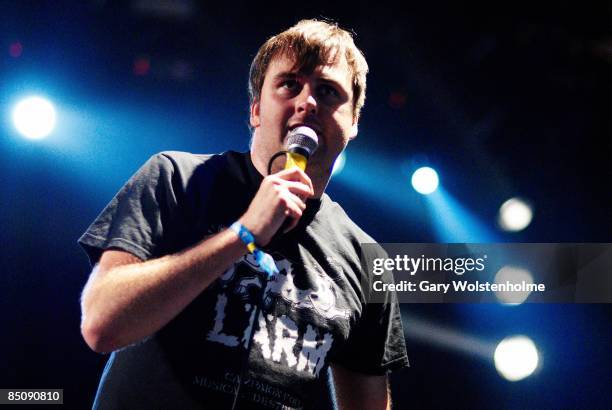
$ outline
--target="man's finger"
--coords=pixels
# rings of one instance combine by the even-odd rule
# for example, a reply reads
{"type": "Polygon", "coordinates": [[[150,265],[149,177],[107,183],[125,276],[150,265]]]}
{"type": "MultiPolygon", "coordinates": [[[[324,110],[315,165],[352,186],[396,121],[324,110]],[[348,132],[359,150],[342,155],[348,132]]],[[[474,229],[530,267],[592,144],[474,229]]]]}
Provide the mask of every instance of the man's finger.
{"type": "Polygon", "coordinates": [[[310,187],[300,182],[292,181],[285,181],[281,184],[286,187],[289,192],[301,198],[307,198],[313,195],[310,187]]]}
{"type": "Polygon", "coordinates": [[[281,179],[288,181],[298,181],[303,183],[309,187],[313,193],[314,191],[313,185],[309,176],[299,168],[295,167],[290,169],[281,171],[275,174],[274,175],[281,179]]]}

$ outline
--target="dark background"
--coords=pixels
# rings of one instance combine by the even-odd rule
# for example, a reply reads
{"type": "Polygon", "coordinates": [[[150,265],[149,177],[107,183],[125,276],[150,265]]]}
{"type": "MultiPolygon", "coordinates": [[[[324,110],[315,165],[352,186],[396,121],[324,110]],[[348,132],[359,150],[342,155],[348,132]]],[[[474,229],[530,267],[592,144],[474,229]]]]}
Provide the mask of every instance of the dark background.
{"type": "MultiPolygon", "coordinates": [[[[581,2],[464,4],[459,2],[387,4],[380,2],[287,2],[105,1],[1,1],[0,103],[3,111],[0,141],[2,196],[0,203],[0,329],[0,388],[64,388],[64,402],[77,409],[90,405],[105,358],[89,351],[79,334],[79,296],[90,269],[84,253],[75,245],[78,237],[130,175],[152,154],[167,149],[206,152],[248,149],[247,71],[252,58],[264,39],[304,18],[328,17],[355,31],[357,45],[364,50],[370,66],[367,98],[357,139],[348,147],[345,171],[333,179],[328,191],[369,234],[381,242],[610,242],[610,100],[612,93],[612,6],[581,2]],[[425,162],[437,168],[445,193],[454,200],[464,231],[441,236],[424,198],[411,191],[408,171],[425,162]],[[22,95],[41,94],[53,99],[59,112],[57,130],[44,141],[21,140],[10,123],[10,108],[22,95]],[[531,226],[519,233],[503,233],[496,228],[495,217],[500,204],[515,194],[530,200],[536,212],[531,226]],[[18,57],[10,54],[17,41],[23,49],[18,57]]],[[[610,308],[606,305],[523,305],[514,307],[490,305],[402,305],[412,367],[392,377],[396,408],[474,407],[497,408],[604,408],[610,406],[610,308]],[[490,361],[451,344],[442,346],[411,332],[424,324],[440,334],[446,329],[469,340],[493,344],[512,333],[531,336],[540,351],[542,364],[533,376],[513,384],[499,377],[490,361]]]]}

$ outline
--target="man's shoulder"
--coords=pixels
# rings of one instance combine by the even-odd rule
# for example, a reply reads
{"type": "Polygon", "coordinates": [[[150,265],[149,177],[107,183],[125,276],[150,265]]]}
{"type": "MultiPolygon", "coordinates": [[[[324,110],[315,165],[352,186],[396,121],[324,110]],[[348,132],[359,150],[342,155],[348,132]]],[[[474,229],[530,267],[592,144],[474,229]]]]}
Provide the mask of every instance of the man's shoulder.
{"type": "Polygon", "coordinates": [[[368,234],[358,225],[352,220],[342,206],[338,203],[334,201],[325,193],[322,197],[322,205],[325,210],[326,222],[325,220],[326,225],[331,227],[344,237],[348,237],[352,239],[356,240],[360,243],[374,243],[377,241],[368,234]]]}
{"type": "Polygon", "coordinates": [[[168,150],[166,151],[162,151],[155,154],[149,160],[161,163],[168,163],[181,166],[191,166],[195,167],[202,164],[216,156],[222,156],[227,153],[207,154],[200,154],[183,151],[168,150]]]}
{"type": "Polygon", "coordinates": [[[172,172],[175,171],[186,175],[194,173],[198,169],[205,165],[208,168],[222,168],[234,163],[238,162],[244,159],[247,153],[243,153],[234,151],[227,151],[220,153],[206,154],[172,150],[168,150],[159,152],[151,156],[144,166],[160,169],[166,169],[172,172]]]}

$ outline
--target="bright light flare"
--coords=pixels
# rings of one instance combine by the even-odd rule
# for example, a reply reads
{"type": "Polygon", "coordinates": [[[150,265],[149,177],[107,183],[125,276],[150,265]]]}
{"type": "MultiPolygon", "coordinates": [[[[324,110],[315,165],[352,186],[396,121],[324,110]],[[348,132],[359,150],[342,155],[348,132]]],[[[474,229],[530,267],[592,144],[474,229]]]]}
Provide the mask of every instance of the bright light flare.
{"type": "MultiPolygon", "coordinates": [[[[507,265],[503,267],[496,273],[494,281],[498,284],[504,284],[508,283],[516,285],[521,285],[523,281],[528,285],[533,284],[533,276],[528,270],[514,266],[507,265]]],[[[495,294],[499,301],[506,304],[515,305],[523,303],[531,293],[530,289],[523,291],[496,291],[495,294]]]]}
{"type": "Polygon", "coordinates": [[[533,211],[530,205],[523,200],[518,198],[511,198],[502,204],[499,211],[498,222],[501,228],[506,231],[515,232],[523,230],[531,223],[533,216],[533,211]]]}
{"type": "Polygon", "coordinates": [[[331,175],[334,176],[340,173],[344,167],[346,159],[345,152],[343,151],[336,159],[333,166],[331,175]]]}
{"type": "Polygon", "coordinates": [[[424,195],[428,195],[432,193],[437,189],[439,184],[439,180],[437,172],[433,169],[429,167],[421,167],[414,172],[411,180],[413,188],[419,193],[424,195]]]}
{"type": "Polygon", "coordinates": [[[526,336],[520,335],[506,338],[499,343],[494,353],[494,361],[496,369],[501,376],[510,381],[519,381],[531,375],[537,367],[539,362],[539,355],[535,345],[531,339],[526,336]]]}
{"type": "Polygon", "coordinates": [[[33,96],[21,100],[15,107],[13,111],[13,123],[18,132],[28,139],[42,139],[49,135],[54,129],[56,121],[56,112],[51,102],[41,97],[33,96]]]}

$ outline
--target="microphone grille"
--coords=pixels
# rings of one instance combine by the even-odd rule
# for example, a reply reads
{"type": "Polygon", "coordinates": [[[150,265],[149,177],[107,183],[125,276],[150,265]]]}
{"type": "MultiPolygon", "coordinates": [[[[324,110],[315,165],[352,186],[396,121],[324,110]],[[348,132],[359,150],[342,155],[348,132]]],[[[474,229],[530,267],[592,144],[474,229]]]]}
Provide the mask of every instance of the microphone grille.
{"type": "Polygon", "coordinates": [[[310,128],[306,126],[299,126],[292,130],[289,135],[286,144],[289,151],[293,148],[300,148],[307,151],[309,157],[317,149],[318,143],[318,138],[315,131],[310,128]]]}

